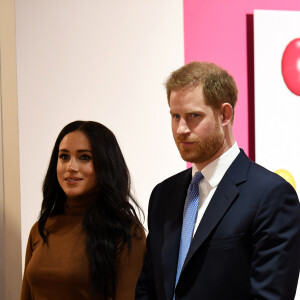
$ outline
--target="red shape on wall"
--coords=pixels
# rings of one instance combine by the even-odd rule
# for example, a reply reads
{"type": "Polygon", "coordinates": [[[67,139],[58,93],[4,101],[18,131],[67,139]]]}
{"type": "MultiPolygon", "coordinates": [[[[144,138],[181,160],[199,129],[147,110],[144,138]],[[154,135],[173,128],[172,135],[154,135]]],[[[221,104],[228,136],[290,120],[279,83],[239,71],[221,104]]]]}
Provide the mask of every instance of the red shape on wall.
{"type": "Polygon", "coordinates": [[[289,90],[293,93],[298,96],[300,96],[300,38],[295,38],[297,39],[292,40],[287,46],[283,54],[282,59],[281,68],[282,66],[282,75],[285,83],[289,90]]]}

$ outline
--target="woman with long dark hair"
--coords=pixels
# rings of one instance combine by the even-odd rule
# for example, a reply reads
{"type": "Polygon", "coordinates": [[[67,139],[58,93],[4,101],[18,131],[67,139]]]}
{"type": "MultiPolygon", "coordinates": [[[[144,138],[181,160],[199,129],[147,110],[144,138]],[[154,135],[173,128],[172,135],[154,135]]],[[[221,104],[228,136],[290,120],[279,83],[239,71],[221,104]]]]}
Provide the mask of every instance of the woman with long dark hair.
{"type": "Polygon", "coordinates": [[[145,234],[136,211],[141,211],[131,193],[130,186],[130,176],[124,159],[114,134],[103,125],[92,121],[75,121],[65,126],[57,137],[43,185],[43,199],[40,215],[37,223],[32,226],[27,246],[21,300],[54,300],[114,299],[125,300],[134,299],[135,287],[142,266],[145,253],[145,234]]]}

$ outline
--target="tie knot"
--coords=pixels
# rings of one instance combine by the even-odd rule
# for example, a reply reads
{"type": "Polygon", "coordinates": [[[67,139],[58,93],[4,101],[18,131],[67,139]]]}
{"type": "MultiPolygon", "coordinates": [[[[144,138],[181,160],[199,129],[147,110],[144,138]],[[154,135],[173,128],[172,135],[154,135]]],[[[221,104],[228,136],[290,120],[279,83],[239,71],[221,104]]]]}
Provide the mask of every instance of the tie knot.
{"type": "Polygon", "coordinates": [[[197,171],[193,177],[191,184],[191,185],[198,184],[199,184],[199,183],[204,177],[200,171],[197,171]]]}

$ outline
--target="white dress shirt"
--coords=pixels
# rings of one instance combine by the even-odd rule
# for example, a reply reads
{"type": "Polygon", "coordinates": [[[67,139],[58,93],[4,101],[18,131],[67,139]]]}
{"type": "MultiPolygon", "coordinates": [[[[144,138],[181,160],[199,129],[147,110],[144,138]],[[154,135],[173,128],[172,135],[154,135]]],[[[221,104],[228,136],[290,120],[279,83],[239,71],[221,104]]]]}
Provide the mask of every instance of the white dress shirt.
{"type": "MultiPolygon", "coordinates": [[[[240,150],[236,142],[229,150],[228,150],[200,171],[204,177],[199,184],[199,200],[196,219],[194,226],[194,230],[193,235],[194,236],[196,231],[205,212],[220,182],[227,170],[240,152],[240,150]]],[[[198,170],[195,164],[193,164],[192,171],[193,177],[198,170]]]]}

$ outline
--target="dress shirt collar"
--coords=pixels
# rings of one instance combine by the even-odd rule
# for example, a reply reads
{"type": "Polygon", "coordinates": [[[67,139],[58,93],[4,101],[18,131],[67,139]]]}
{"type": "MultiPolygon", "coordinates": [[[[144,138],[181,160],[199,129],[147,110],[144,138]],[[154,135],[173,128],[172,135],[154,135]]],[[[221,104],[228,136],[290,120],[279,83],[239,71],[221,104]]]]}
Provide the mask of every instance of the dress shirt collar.
{"type": "MultiPolygon", "coordinates": [[[[238,155],[240,152],[240,150],[236,142],[235,142],[233,146],[219,157],[213,161],[208,165],[204,168],[201,171],[204,177],[209,184],[212,188],[216,187],[219,183],[229,167],[238,155]]],[[[192,174],[194,177],[194,175],[198,170],[195,164],[193,164],[192,170],[192,174]]]]}

